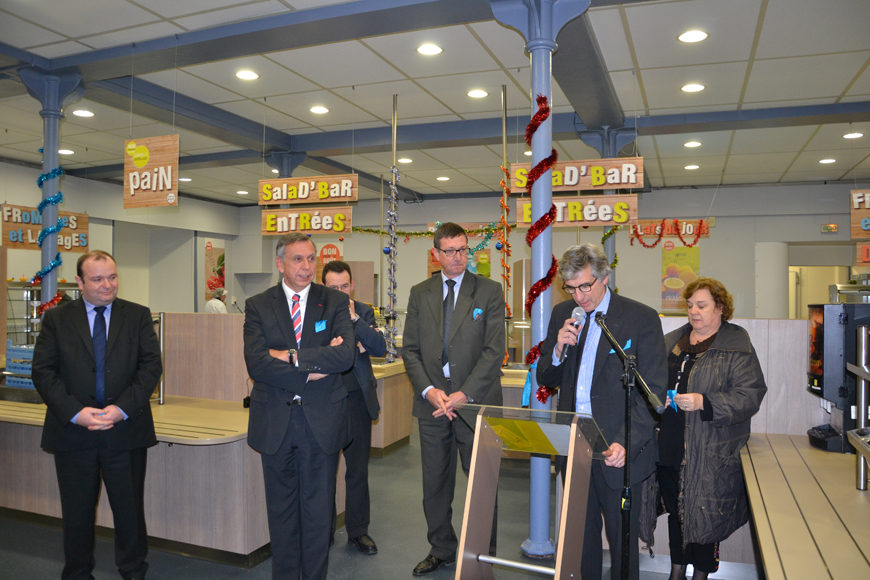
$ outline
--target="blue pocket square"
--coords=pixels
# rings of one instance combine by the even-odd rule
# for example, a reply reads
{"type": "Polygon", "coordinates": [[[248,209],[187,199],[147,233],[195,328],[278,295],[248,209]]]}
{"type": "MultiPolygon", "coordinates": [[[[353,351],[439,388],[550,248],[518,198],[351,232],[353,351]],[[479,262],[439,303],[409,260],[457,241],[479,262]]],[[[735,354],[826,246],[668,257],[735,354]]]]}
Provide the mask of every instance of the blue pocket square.
{"type": "MultiPolygon", "coordinates": [[[[624,347],[623,348],[624,351],[630,348],[632,343],[631,339],[628,339],[624,347]]],[[[615,350],[613,349],[611,349],[609,353],[610,354],[615,354],[615,350]]]]}
{"type": "Polygon", "coordinates": [[[315,332],[320,332],[326,329],[326,325],[327,321],[325,320],[320,320],[322,321],[317,321],[315,324],[315,332]]]}
{"type": "Polygon", "coordinates": [[[478,321],[481,317],[483,311],[479,308],[475,308],[473,312],[473,319],[478,321]]]}

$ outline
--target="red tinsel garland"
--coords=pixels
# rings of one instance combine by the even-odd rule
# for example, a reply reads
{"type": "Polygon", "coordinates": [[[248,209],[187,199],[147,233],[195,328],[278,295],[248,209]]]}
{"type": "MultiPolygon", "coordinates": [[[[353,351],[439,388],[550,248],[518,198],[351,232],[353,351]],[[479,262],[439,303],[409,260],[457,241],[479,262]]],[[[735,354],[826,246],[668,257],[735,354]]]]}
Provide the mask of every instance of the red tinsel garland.
{"type": "Polygon", "coordinates": [[[544,386],[540,386],[536,393],[536,397],[542,404],[546,404],[549,397],[556,393],[556,389],[550,387],[544,386]]]}
{"type": "Polygon", "coordinates": [[[533,304],[542,292],[546,290],[551,284],[558,269],[558,263],[555,257],[553,255],[551,266],[545,277],[533,284],[529,291],[525,304],[526,311],[531,317],[531,309],[533,304]]]}
{"type": "Polygon", "coordinates": [[[553,148],[551,151],[551,155],[539,162],[535,167],[531,169],[528,175],[527,187],[526,188],[528,193],[531,194],[532,186],[543,174],[554,166],[558,159],[557,151],[553,148]]]}
{"type": "MultiPolygon", "coordinates": [[[[666,219],[663,218],[659,229],[660,229],[658,237],[654,243],[650,244],[645,243],[641,235],[640,230],[640,226],[638,225],[633,226],[635,236],[643,247],[650,249],[656,247],[663,237],[665,230],[666,219]]],[[[633,245],[633,238],[630,238],[630,244],[633,245]]]]}
{"type": "Polygon", "coordinates": [[[42,316],[45,311],[58,305],[62,299],[62,295],[59,291],[54,298],[48,302],[42,304],[37,307],[37,312],[38,316],[42,316]]]}
{"type": "Polygon", "coordinates": [[[526,235],[526,243],[531,248],[533,240],[537,237],[548,227],[555,221],[557,213],[555,205],[551,205],[550,211],[539,218],[529,229],[526,235]]]}
{"type": "Polygon", "coordinates": [[[703,227],[704,221],[703,219],[699,220],[698,226],[696,229],[694,240],[691,244],[686,243],[681,234],[678,221],[676,218],[674,221],[677,232],[679,238],[686,247],[691,247],[695,246],[698,242],[700,238],[703,227]]]}
{"type": "Polygon", "coordinates": [[[525,359],[525,363],[529,365],[533,364],[540,356],[540,344],[539,344],[532,347],[527,353],[525,359]]]}
{"type": "Polygon", "coordinates": [[[539,94],[536,99],[538,110],[534,115],[526,127],[525,138],[527,145],[531,146],[532,136],[543,122],[550,116],[550,110],[547,97],[539,94]]]}

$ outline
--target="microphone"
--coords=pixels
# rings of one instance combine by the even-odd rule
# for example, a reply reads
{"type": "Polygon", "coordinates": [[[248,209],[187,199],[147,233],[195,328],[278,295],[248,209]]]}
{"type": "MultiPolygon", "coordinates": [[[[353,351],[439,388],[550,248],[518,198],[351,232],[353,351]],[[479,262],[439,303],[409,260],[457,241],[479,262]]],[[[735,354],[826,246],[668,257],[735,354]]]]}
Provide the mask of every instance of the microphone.
{"type": "MultiPolygon", "coordinates": [[[[572,312],[571,318],[573,318],[576,320],[573,325],[575,329],[579,329],[582,323],[582,319],[585,319],[586,313],[584,309],[578,306],[572,312]]],[[[567,344],[563,346],[563,349],[559,359],[560,364],[564,362],[567,357],[568,346],[567,344]]]]}

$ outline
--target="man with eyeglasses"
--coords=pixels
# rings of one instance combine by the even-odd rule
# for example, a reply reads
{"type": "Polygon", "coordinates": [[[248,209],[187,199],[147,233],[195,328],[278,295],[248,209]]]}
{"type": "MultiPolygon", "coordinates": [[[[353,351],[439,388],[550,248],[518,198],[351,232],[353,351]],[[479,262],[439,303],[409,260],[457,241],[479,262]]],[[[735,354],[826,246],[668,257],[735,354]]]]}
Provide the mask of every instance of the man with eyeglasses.
{"type": "MultiPolygon", "coordinates": [[[[601,579],[603,565],[601,534],[603,513],[611,557],[611,578],[621,578],[621,540],[622,534],[621,491],[624,484],[624,469],[627,458],[631,463],[631,493],[635,501],[630,518],[630,578],[637,579],[639,575],[637,528],[642,482],[655,471],[655,445],[654,430],[659,418],[648,407],[640,389],[633,389],[632,396],[631,458],[625,456],[625,391],[622,380],[623,366],[595,319],[597,313],[605,314],[607,326],[627,354],[637,357],[637,368],[655,394],[664,401],[667,377],[666,356],[661,322],[652,308],[612,292],[607,285],[611,269],[603,250],[591,243],[569,247],[559,262],[559,272],[564,282],[563,289],[573,297],[555,306],[551,315],[547,336],[542,345],[536,375],[538,384],[559,389],[558,410],[592,415],[609,446],[604,462],[594,460],[591,471],[581,568],[582,580],[601,579]],[[579,307],[587,314],[578,320],[571,316],[575,307],[579,307]]],[[[564,480],[565,457],[558,457],[557,466],[564,480]]]]}
{"type": "MultiPolygon", "coordinates": [[[[442,273],[411,288],[403,336],[403,360],[414,390],[413,415],[418,419],[423,473],[423,505],[428,527],[429,555],[414,568],[413,575],[420,576],[431,574],[443,566],[455,564],[458,541],[452,522],[452,504],[455,486],[457,449],[465,476],[469,473],[472,450],[473,433],[461,419],[457,419],[457,408],[467,402],[489,405],[502,405],[500,366],[505,356],[504,303],[501,286],[496,282],[466,271],[469,250],[466,232],[457,224],[448,222],[437,228],[434,237],[434,246],[442,273]]],[[[490,551],[495,556],[496,540],[496,518],[494,513],[490,551]]]]}
{"type": "MultiPolygon", "coordinates": [[[[372,421],[378,420],[380,407],[377,398],[377,383],[373,373],[370,356],[382,357],[386,351],[386,342],[382,333],[376,328],[373,308],[367,304],[351,299],[347,307],[353,324],[357,351],[354,366],[342,373],[342,379],[348,391],[348,408],[352,440],[343,450],[346,466],[345,481],[346,485],[345,524],[349,542],[365,555],[376,555],[379,549],[368,533],[370,518],[370,500],[368,480],[368,463],[371,444],[372,421]]],[[[354,289],[351,268],[346,262],[335,260],[324,265],[321,277],[323,284],[329,288],[342,292],[351,297],[354,289]]],[[[335,523],[333,519],[333,535],[335,523]]]]}

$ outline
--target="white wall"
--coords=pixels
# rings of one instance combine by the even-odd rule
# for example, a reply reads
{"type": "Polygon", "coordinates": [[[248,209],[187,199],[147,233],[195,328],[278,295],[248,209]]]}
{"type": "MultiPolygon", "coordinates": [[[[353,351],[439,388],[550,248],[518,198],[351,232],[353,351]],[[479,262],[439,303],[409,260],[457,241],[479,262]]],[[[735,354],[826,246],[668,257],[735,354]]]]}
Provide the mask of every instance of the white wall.
{"type": "Polygon", "coordinates": [[[114,256],[116,261],[119,277],[119,297],[134,302],[150,307],[149,291],[150,287],[150,233],[153,227],[139,224],[117,222],[114,232],[114,256]]]}
{"type": "Polygon", "coordinates": [[[194,232],[175,229],[155,229],[150,232],[149,306],[153,312],[195,312],[195,292],[194,257],[195,247],[194,232]]]}

